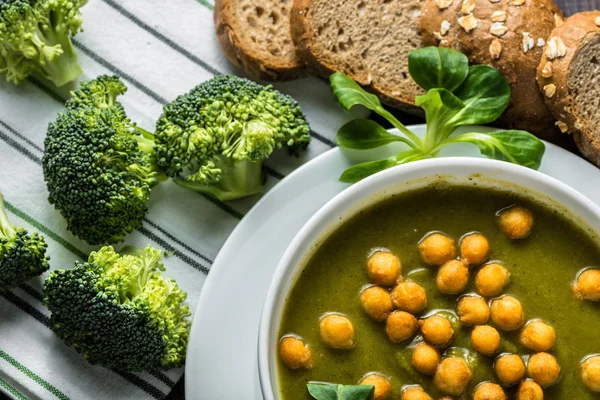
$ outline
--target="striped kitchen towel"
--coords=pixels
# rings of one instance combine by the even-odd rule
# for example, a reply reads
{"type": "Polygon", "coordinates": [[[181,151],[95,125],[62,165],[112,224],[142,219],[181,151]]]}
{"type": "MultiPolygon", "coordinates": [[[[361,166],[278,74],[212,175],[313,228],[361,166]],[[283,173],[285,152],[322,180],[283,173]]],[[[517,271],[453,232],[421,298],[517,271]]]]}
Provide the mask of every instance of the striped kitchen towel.
{"type": "MultiPolygon", "coordinates": [[[[73,38],[84,72],[81,81],[103,74],[118,74],[130,88],[121,100],[130,117],[148,130],[152,130],[164,104],[198,84],[218,74],[229,73],[243,74],[230,66],[222,54],[215,38],[211,2],[190,0],[92,0],[82,9],[85,31],[73,38]]],[[[163,399],[183,373],[183,368],[161,373],[119,373],[87,363],[79,353],[63,344],[49,328],[49,312],[42,303],[42,283],[46,274],[0,296],[0,390],[13,398],[106,399],[163,399]]],[[[56,118],[70,89],[50,89],[39,81],[31,80],[18,86],[8,84],[0,77],[0,187],[6,199],[9,216],[15,224],[43,233],[48,243],[52,268],[69,268],[95,249],[67,232],[63,218],[48,202],[41,166],[44,139],[48,123],[56,118]]],[[[149,243],[175,254],[166,260],[167,275],[175,279],[188,294],[188,302],[193,313],[202,287],[215,256],[235,226],[256,201],[256,197],[224,204],[166,182],[155,189],[143,227],[128,236],[126,243],[142,247],[149,243]]],[[[333,147],[335,130],[351,117],[339,109],[326,82],[315,77],[277,85],[277,88],[299,100],[311,124],[314,139],[306,152],[297,159],[284,153],[276,154],[267,164],[269,188],[298,166],[333,147]]]]}
{"type": "MultiPolygon", "coordinates": [[[[131,118],[150,131],[165,103],[186,92],[197,84],[218,74],[229,73],[242,74],[230,66],[222,54],[215,39],[212,15],[212,0],[91,0],[83,9],[85,32],[78,34],[74,41],[84,72],[81,81],[103,74],[119,74],[130,89],[121,100],[131,118]]],[[[182,375],[183,368],[160,373],[120,373],[89,364],[74,350],[64,345],[49,328],[49,312],[43,305],[41,291],[44,276],[0,295],[0,391],[12,398],[71,399],[163,399],[182,375]]],[[[39,81],[31,80],[17,87],[0,81],[0,189],[6,197],[9,216],[14,223],[43,234],[48,242],[52,268],[68,268],[94,249],[69,233],[60,214],[49,205],[41,168],[44,138],[48,123],[54,120],[71,88],[51,89],[39,81]]],[[[201,289],[215,257],[232,230],[257,199],[253,198],[224,204],[185,190],[166,182],[153,191],[149,212],[143,226],[129,236],[125,243],[142,247],[149,243],[175,254],[166,260],[167,275],[175,279],[189,295],[189,303],[193,313],[201,289]]],[[[267,163],[268,185],[272,186],[298,166],[333,147],[335,130],[350,118],[334,104],[327,82],[314,78],[274,85],[299,100],[311,123],[314,139],[306,153],[296,159],[279,152],[267,163]]],[[[564,9],[570,12],[599,5],[600,0],[563,0],[564,9]]]]}

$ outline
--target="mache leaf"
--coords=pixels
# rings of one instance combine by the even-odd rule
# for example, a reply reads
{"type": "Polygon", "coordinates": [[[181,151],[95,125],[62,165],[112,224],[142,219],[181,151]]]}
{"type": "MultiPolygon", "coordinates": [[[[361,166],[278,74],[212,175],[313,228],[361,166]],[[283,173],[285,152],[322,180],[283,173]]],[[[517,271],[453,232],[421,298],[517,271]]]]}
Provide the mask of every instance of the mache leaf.
{"type": "Polygon", "coordinates": [[[457,126],[483,124],[491,123],[500,117],[508,105],[511,93],[509,84],[505,77],[496,69],[490,66],[484,65],[479,65],[469,68],[469,72],[467,77],[457,89],[453,92],[465,105],[464,109],[453,120],[450,124],[457,126]]]}
{"type": "Polygon", "coordinates": [[[421,87],[426,90],[438,88],[442,88],[453,91],[460,86],[463,81],[467,78],[469,71],[468,58],[460,52],[445,48],[435,47],[428,47],[409,52],[409,57],[408,62],[409,68],[409,72],[415,82],[421,87]]]}
{"type": "Polygon", "coordinates": [[[383,107],[377,96],[367,92],[348,76],[340,72],[336,72],[330,76],[330,84],[335,97],[338,102],[344,109],[348,110],[356,105],[361,105],[387,119],[391,124],[402,132],[413,144],[411,147],[417,147],[422,145],[421,139],[411,131],[404,126],[397,118],[383,107]]]}
{"type": "Polygon", "coordinates": [[[372,175],[395,166],[430,157],[420,149],[410,149],[388,158],[381,160],[367,162],[355,165],[345,170],[339,179],[341,182],[350,183],[355,183],[372,175]]]}
{"type": "Polygon", "coordinates": [[[309,392],[312,397],[317,400],[372,400],[374,393],[374,385],[341,385],[322,383],[308,383],[307,386],[309,392]]]}
{"type": "Polygon", "coordinates": [[[541,140],[526,131],[514,130],[508,130],[488,133],[469,133],[453,137],[447,140],[444,144],[457,143],[461,142],[473,144],[478,147],[482,155],[489,158],[509,162],[534,169],[539,169],[545,150],[545,145],[541,140]]]}
{"type": "Polygon", "coordinates": [[[374,174],[397,165],[395,156],[386,159],[361,163],[353,166],[345,170],[342,174],[339,179],[341,182],[353,184],[374,174]]]}
{"type": "Polygon", "coordinates": [[[377,148],[393,142],[403,142],[414,148],[414,144],[403,137],[392,134],[377,123],[371,120],[357,119],[347,123],[338,130],[336,140],[341,147],[360,150],[377,148]]]}
{"type": "Polygon", "coordinates": [[[338,102],[344,109],[349,110],[356,105],[362,105],[372,111],[379,112],[383,109],[378,97],[366,91],[348,76],[340,72],[336,72],[330,76],[330,84],[332,88],[334,96],[338,102]]]}
{"type": "Polygon", "coordinates": [[[425,139],[425,145],[427,150],[431,150],[443,139],[449,136],[457,127],[450,122],[454,119],[465,109],[465,104],[451,92],[445,89],[431,89],[425,95],[417,96],[415,103],[425,109],[427,125],[427,131],[425,139]]]}

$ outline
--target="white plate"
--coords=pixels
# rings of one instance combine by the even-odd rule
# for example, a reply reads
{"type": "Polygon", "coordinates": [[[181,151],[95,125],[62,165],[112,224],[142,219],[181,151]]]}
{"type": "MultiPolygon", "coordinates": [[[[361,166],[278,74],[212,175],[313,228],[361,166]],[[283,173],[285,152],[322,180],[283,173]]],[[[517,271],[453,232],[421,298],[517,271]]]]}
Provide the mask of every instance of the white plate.
{"type": "MultiPolygon", "coordinates": [[[[335,148],[305,164],[279,183],[254,206],[232,233],[216,259],[202,291],[193,321],[188,349],[185,376],[186,399],[191,400],[262,400],[258,378],[257,355],[258,329],[262,307],[272,276],[281,256],[295,235],[311,216],[328,201],[348,186],[337,181],[340,174],[352,164],[343,152],[335,148]]],[[[552,144],[546,144],[547,149],[540,171],[561,180],[600,205],[600,170],[578,157],[552,144]]],[[[478,149],[466,144],[451,147],[443,152],[441,156],[478,156],[478,149]]],[[[409,127],[418,134],[424,134],[424,125],[409,127]]],[[[354,162],[365,154],[351,153],[354,162]]],[[[388,153],[394,150],[387,148],[377,152],[388,153]]]]}

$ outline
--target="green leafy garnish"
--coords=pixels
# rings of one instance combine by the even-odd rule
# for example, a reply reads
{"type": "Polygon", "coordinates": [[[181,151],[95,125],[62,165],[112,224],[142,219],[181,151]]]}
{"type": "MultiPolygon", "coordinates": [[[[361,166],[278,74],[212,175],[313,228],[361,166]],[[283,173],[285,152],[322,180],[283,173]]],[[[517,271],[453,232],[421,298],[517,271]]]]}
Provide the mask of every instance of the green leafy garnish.
{"type": "Polygon", "coordinates": [[[402,142],[410,148],[392,157],[358,164],[346,170],[339,179],[345,183],[354,183],[380,171],[413,161],[436,157],[443,147],[457,143],[469,143],[478,147],[482,155],[488,158],[510,162],[538,170],[545,150],[544,143],[526,131],[512,130],[487,133],[474,132],[458,135],[452,135],[460,126],[489,124],[500,117],[508,105],[510,98],[510,87],[504,76],[492,66],[480,65],[469,67],[467,57],[459,52],[445,48],[427,47],[409,53],[409,72],[417,84],[428,92],[415,98],[415,103],[425,109],[427,130],[423,140],[407,128],[382,106],[377,96],[367,92],[344,73],[334,73],[330,78],[333,93],[340,105],[347,110],[356,105],[361,105],[382,116],[400,131],[400,135],[392,134],[374,121],[361,119],[351,121],[340,128],[337,134],[337,142],[343,148],[362,150],[373,149],[395,142],[402,142]]]}
{"type": "Polygon", "coordinates": [[[372,400],[374,393],[374,385],[347,385],[323,383],[308,383],[307,386],[309,392],[312,397],[317,400],[372,400]]]}

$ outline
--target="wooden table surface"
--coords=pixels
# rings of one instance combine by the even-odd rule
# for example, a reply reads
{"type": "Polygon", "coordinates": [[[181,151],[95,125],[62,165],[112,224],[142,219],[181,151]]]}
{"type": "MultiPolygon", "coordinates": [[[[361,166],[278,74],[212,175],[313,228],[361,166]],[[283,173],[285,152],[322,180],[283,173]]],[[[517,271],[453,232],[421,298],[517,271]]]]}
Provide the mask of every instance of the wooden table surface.
{"type": "MultiPolygon", "coordinates": [[[[600,0],[554,0],[561,8],[567,16],[580,11],[600,9],[600,0]]],[[[185,399],[184,378],[183,375],[173,388],[172,392],[167,396],[165,400],[181,400],[185,399]]],[[[421,121],[411,116],[401,116],[400,120],[407,124],[421,122],[421,121]]],[[[204,400],[239,400],[237,399],[201,399],[204,400]]]]}

